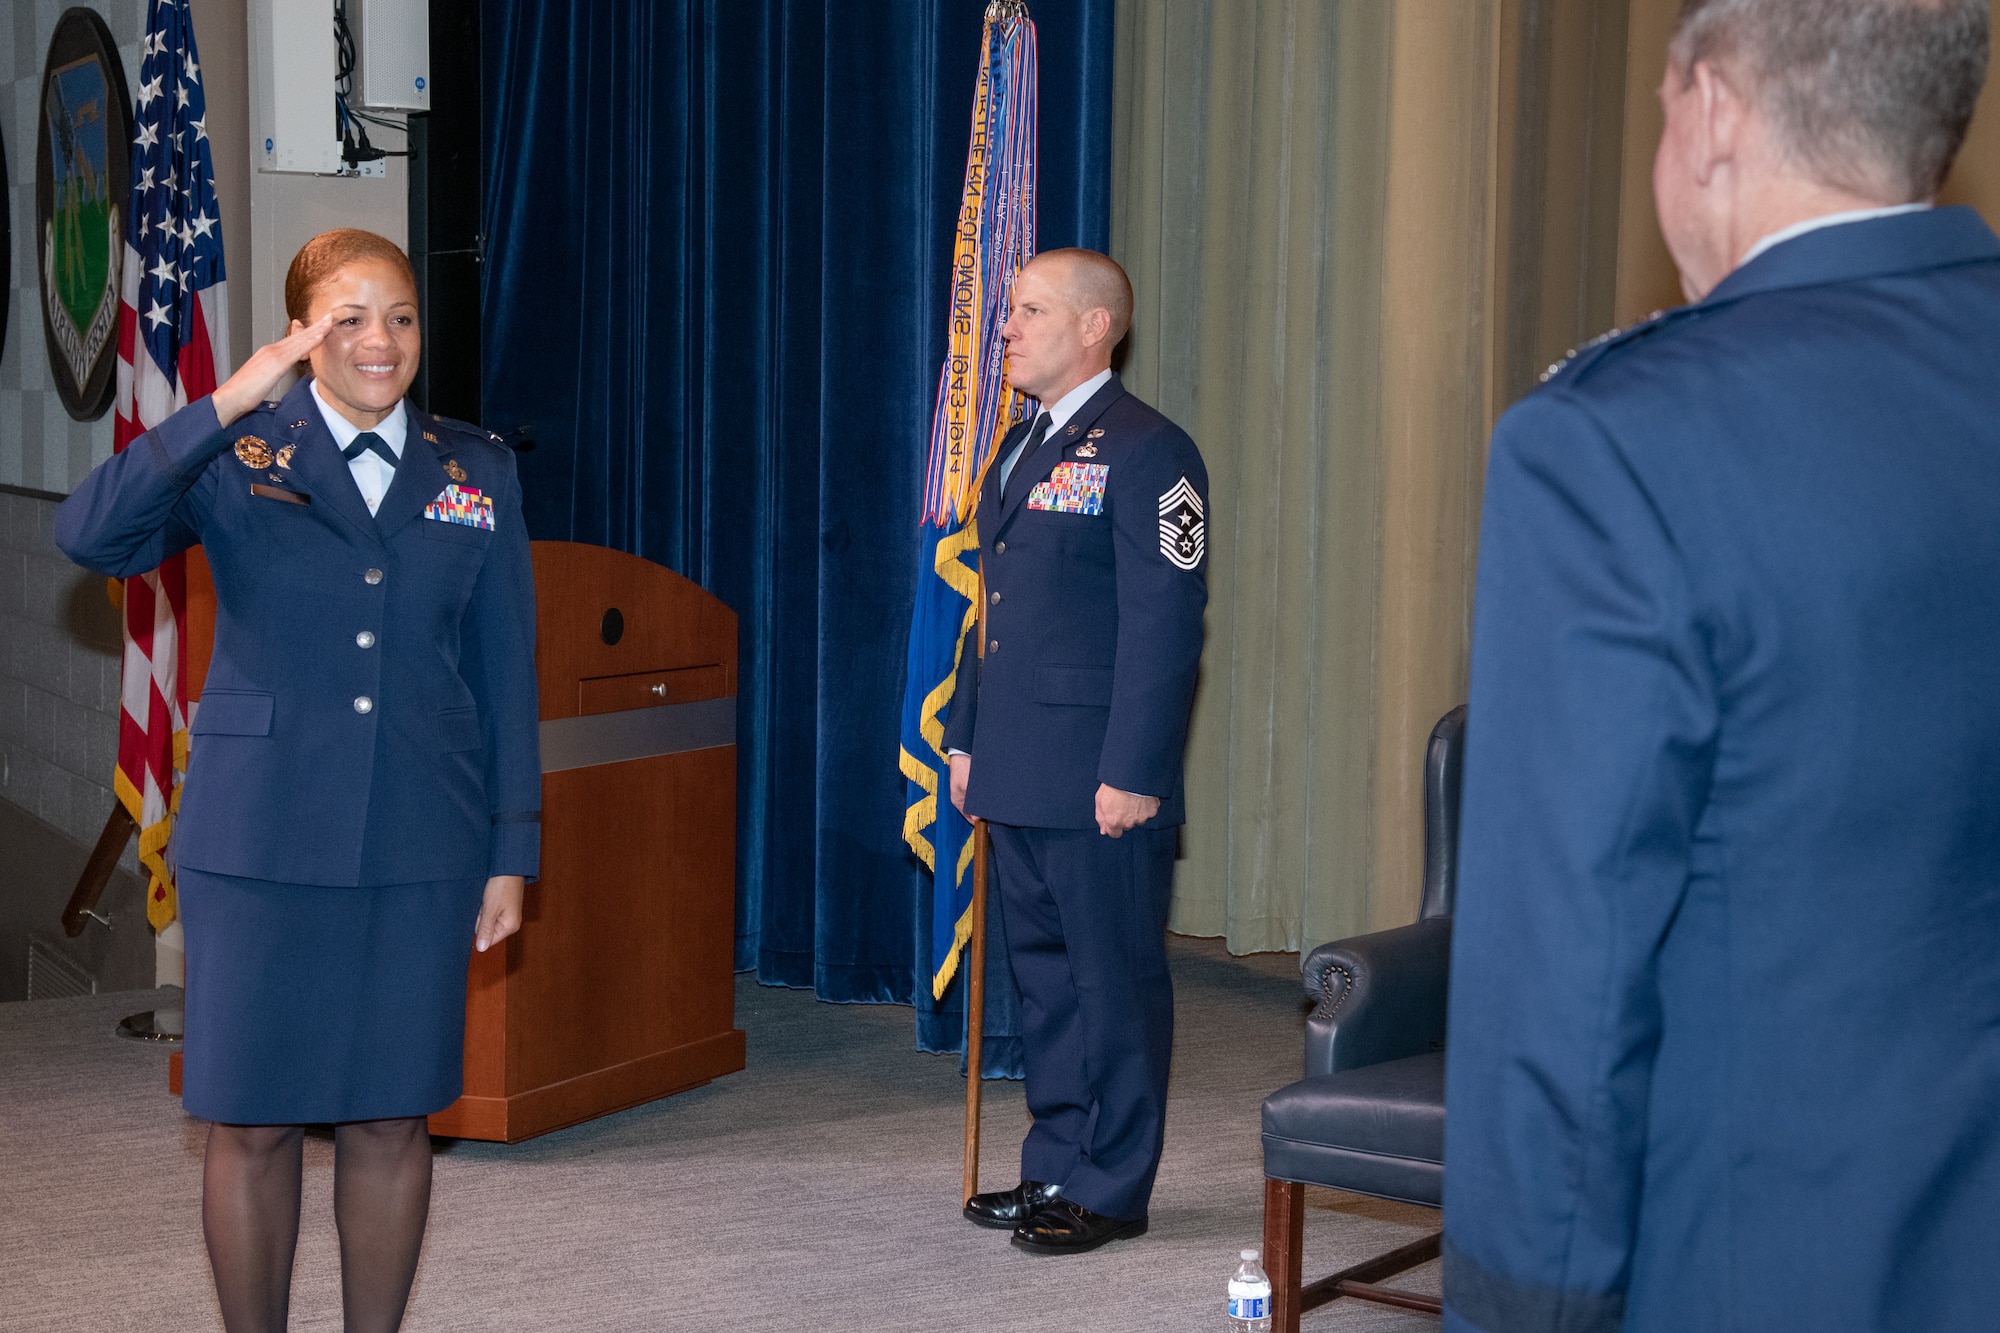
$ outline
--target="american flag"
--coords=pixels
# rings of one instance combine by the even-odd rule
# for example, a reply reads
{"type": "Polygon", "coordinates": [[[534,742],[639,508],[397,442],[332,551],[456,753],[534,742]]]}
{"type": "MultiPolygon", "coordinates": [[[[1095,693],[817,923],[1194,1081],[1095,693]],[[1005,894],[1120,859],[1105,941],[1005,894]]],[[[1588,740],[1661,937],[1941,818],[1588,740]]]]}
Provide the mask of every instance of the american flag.
{"type": "MultiPolygon", "coordinates": [[[[136,100],[132,193],[124,249],[114,450],[119,451],[184,405],[213,391],[229,366],[223,251],[201,77],[189,0],[151,0],[136,100]]],[[[186,581],[184,557],[176,555],[155,571],[125,581],[122,702],[116,791],[140,830],[140,859],[149,872],[148,917],[156,932],[177,919],[177,902],[165,852],[187,748],[183,626],[186,581]]]]}

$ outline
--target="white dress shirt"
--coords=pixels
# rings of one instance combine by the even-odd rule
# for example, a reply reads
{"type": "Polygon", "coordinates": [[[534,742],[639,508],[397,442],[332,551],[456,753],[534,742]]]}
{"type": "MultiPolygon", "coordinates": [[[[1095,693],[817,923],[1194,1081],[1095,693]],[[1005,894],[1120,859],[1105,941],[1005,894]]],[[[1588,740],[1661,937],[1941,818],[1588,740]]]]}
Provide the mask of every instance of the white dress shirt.
{"type": "MultiPolygon", "coordinates": [[[[1106,368],[1075,387],[1052,405],[1043,408],[1041,413],[1051,418],[1044,434],[1044,441],[1058,432],[1068,421],[1111,377],[1113,372],[1106,368]]],[[[1011,477],[1011,472],[1025,450],[1027,440],[1025,435],[1002,463],[1000,480],[1003,491],[1011,477]]]]}
{"type": "MultiPolygon", "coordinates": [[[[372,451],[365,451],[347,462],[351,473],[371,514],[376,512],[394,477],[394,469],[372,451]]],[[[316,405],[337,446],[344,452],[363,431],[329,405],[321,394],[315,379],[310,386],[316,405]]],[[[372,429],[399,460],[404,449],[407,433],[406,405],[400,404],[372,429]]]]}

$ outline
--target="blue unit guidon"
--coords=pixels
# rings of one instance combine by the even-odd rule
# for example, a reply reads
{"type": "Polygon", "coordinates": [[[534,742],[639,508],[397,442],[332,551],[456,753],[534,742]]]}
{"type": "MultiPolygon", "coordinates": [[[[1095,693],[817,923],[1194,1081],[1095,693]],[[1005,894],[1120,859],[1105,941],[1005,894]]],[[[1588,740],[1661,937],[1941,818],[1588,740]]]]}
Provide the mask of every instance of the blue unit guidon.
{"type": "Polygon", "coordinates": [[[425,518],[469,526],[490,531],[494,529],[493,501],[479,490],[450,484],[424,509],[425,518]]]}
{"type": "Polygon", "coordinates": [[[1049,478],[1034,487],[1026,503],[1028,509],[1087,515],[1101,515],[1109,467],[1105,464],[1064,461],[1055,467],[1049,478]]]}

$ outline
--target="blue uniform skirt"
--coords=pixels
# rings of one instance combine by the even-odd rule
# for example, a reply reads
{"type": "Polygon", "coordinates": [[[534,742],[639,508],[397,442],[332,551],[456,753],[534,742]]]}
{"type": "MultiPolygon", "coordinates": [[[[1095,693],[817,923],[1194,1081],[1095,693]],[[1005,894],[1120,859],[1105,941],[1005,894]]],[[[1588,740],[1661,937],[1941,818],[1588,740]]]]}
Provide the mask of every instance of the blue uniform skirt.
{"type": "Polygon", "coordinates": [[[462,1091],[464,1009],[468,962],[485,882],[483,878],[361,888],[296,885],[214,874],[182,867],[177,878],[188,962],[182,1103],[189,1114],[232,1125],[324,1123],[428,1115],[452,1103],[462,1091]]]}

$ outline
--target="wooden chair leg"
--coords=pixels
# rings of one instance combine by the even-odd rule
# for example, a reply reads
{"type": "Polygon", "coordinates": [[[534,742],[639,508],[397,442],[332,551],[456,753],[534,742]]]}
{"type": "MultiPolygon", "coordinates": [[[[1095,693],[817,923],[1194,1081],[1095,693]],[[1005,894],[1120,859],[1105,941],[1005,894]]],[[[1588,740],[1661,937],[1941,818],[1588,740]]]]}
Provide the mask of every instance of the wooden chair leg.
{"type": "Polygon", "coordinates": [[[1396,1275],[1440,1256],[1441,1232],[1437,1232],[1305,1286],[1299,1292],[1297,1304],[1301,1312],[1309,1311],[1343,1296],[1434,1314],[1442,1314],[1441,1301],[1436,1297],[1380,1286],[1379,1279],[1396,1275]]]}
{"type": "Polygon", "coordinates": [[[1299,1333],[1302,1310],[1300,1299],[1305,1187],[1301,1183],[1267,1178],[1264,1209],[1264,1267],[1272,1285],[1273,1333],[1299,1333]]]}

